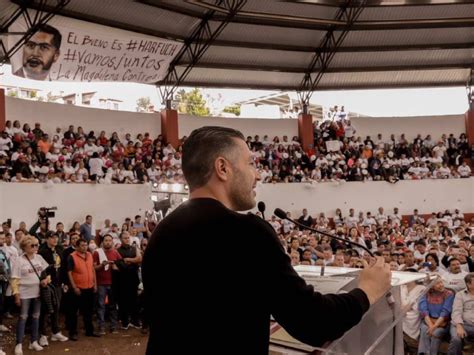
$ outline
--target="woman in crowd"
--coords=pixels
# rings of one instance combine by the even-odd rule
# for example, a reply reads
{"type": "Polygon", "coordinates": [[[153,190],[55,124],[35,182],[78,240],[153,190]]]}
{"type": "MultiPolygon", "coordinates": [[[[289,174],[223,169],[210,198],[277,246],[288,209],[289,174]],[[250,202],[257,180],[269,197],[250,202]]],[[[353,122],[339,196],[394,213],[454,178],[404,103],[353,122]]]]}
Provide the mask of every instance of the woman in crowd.
{"type": "Polygon", "coordinates": [[[453,291],[449,290],[444,287],[443,280],[440,278],[424,296],[419,300],[419,312],[422,319],[420,331],[420,337],[418,349],[418,354],[433,355],[437,355],[439,350],[440,345],[444,337],[449,333],[449,323],[453,306],[454,296],[453,291]]]}
{"type": "Polygon", "coordinates": [[[25,333],[26,322],[29,315],[31,318],[31,342],[29,348],[31,350],[40,351],[44,349],[38,344],[39,326],[39,321],[41,305],[40,296],[40,287],[46,287],[49,281],[49,277],[44,278],[40,275],[47,269],[48,263],[38,253],[39,241],[35,237],[29,236],[24,236],[20,242],[20,247],[24,254],[16,260],[12,273],[11,280],[13,293],[16,305],[20,307],[20,314],[17,325],[15,355],[23,355],[22,344],[25,333]]]}

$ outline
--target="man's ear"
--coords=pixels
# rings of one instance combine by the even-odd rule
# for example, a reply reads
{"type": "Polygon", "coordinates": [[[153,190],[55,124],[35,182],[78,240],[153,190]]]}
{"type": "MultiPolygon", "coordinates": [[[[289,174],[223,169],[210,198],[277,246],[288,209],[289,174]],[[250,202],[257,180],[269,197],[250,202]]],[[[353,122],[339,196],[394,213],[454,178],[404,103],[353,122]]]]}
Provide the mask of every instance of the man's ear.
{"type": "Polygon", "coordinates": [[[229,174],[231,169],[229,161],[227,160],[223,157],[217,157],[214,163],[214,171],[216,175],[219,180],[224,182],[228,180],[229,178],[229,174]]]}
{"type": "Polygon", "coordinates": [[[58,49],[53,56],[53,63],[57,62],[58,59],[60,55],[60,50],[58,49]]]}

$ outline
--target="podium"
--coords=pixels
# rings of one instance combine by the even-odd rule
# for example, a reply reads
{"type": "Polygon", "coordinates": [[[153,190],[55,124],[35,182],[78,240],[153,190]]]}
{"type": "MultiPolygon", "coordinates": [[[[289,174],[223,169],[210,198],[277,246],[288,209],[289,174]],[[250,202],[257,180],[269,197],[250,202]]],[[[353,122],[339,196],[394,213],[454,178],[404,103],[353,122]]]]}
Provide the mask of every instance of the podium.
{"type": "MultiPolygon", "coordinates": [[[[322,348],[315,348],[299,342],[286,333],[278,324],[272,322],[270,341],[270,355],[277,355],[317,354],[340,355],[344,354],[353,355],[404,355],[402,320],[409,307],[403,307],[401,301],[401,286],[414,282],[425,286],[425,293],[435,283],[434,278],[422,273],[392,271],[391,292],[392,298],[384,297],[370,307],[358,325],[349,330],[340,338],[326,345],[322,348]]],[[[316,291],[323,293],[345,293],[358,286],[358,275],[361,269],[330,267],[323,268],[318,266],[298,266],[294,268],[299,275],[305,279],[307,283],[313,285],[316,291]]],[[[324,320],[314,320],[324,327],[324,320]]]]}

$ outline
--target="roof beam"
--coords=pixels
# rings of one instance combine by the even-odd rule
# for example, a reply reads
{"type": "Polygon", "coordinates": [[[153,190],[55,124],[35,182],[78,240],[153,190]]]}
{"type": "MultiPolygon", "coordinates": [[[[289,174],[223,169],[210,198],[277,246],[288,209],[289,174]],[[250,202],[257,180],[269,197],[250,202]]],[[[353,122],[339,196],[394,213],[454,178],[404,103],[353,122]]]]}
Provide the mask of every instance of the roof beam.
{"type": "Polygon", "coordinates": [[[315,50],[314,55],[305,72],[298,91],[298,95],[303,107],[303,112],[307,114],[307,109],[311,97],[326,71],[329,67],[337,51],[341,46],[352,27],[356,22],[363,10],[367,0],[345,0],[344,4],[341,5],[335,16],[335,20],[345,22],[345,30],[341,31],[336,31],[336,26],[331,26],[323,38],[319,42],[315,50]]]}
{"type": "MultiPolygon", "coordinates": [[[[347,46],[338,48],[338,53],[376,52],[403,51],[437,50],[462,49],[474,49],[474,42],[462,43],[451,43],[427,44],[389,45],[371,46],[347,46]]],[[[299,52],[314,53],[314,47],[306,46],[290,45],[270,43],[244,42],[216,40],[213,45],[216,46],[232,47],[237,48],[244,48],[282,51],[299,52]]]]}
{"type": "MultiPolygon", "coordinates": [[[[396,89],[417,88],[464,87],[465,85],[465,81],[447,82],[431,81],[433,82],[426,82],[422,84],[416,83],[399,83],[395,84],[373,83],[368,84],[364,83],[360,85],[348,85],[344,86],[338,85],[330,85],[318,87],[318,91],[358,90],[381,89],[396,89]]],[[[234,83],[230,86],[228,81],[224,82],[214,83],[190,80],[182,83],[182,86],[189,87],[214,88],[240,89],[259,90],[290,91],[296,91],[298,88],[298,83],[294,85],[279,85],[279,86],[268,84],[238,84],[234,83]]]]}
{"type": "Polygon", "coordinates": [[[192,31],[188,38],[185,38],[184,45],[172,61],[169,66],[167,73],[163,79],[156,83],[160,92],[163,102],[167,108],[171,108],[171,103],[174,97],[174,94],[181,82],[185,80],[193,68],[200,60],[204,54],[229,23],[245,5],[248,0],[215,0],[215,6],[222,6],[227,10],[227,14],[217,26],[211,26],[211,20],[214,18],[216,10],[211,9],[203,16],[200,22],[192,31]],[[176,69],[177,64],[185,58],[189,58],[190,61],[183,70],[178,73],[176,69]]]}
{"type": "MultiPolygon", "coordinates": [[[[474,4],[474,0],[394,0],[369,0],[367,3],[367,7],[410,7],[421,6],[419,7],[428,6],[448,6],[453,5],[474,4]]],[[[319,6],[330,7],[338,7],[340,4],[340,0],[339,2],[332,0],[280,0],[286,2],[303,4],[319,6]]]]}
{"type": "MultiPolygon", "coordinates": [[[[454,64],[452,63],[443,64],[409,65],[403,65],[371,66],[349,67],[326,68],[325,73],[354,73],[387,72],[410,71],[437,70],[466,69],[471,68],[472,63],[467,63],[454,64]]],[[[194,68],[199,68],[212,70],[213,69],[230,70],[253,71],[276,72],[303,74],[305,73],[305,68],[286,67],[262,65],[254,65],[219,63],[200,62],[195,65],[194,68]]],[[[189,65],[186,63],[178,64],[177,67],[185,66],[189,65]]],[[[313,72],[317,72],[320,68],[315,68],[313,72]]]]}
{"type": "MultiPolygon", "coordinates": [[[[319,19],[307,17],[250,11],[242,11],[229,22],[265,26],[284,27],[327,31],[332,26],[336,26],[335,30],[345,30],[346,24],[342,21],[336,21],[332,19],[319,19]]],[[[464,17],[466,18],[426,19],[393,20],[373,21],[359,21],[351,27],[351,31],[364,31],[398,29],[438,28],[474,27],[474,18],[470,17],[464,17]]],[[[161,2],[155,2],[151,0],[140,0],[141,3],[157,8],[196,18],[202,18],[202,12],[197,11],[174,4],[161,2]]],[[[225,10],[222,8],[209,3],[203,0],[186,0],[188,2],[206,9],[211,9],[216,11],[220,11],[224,14],[214,16],[216,21],[222,21],[225,17],[225,10]]],[[[352,9],[355,5],[349,5],[352,9]]]]}

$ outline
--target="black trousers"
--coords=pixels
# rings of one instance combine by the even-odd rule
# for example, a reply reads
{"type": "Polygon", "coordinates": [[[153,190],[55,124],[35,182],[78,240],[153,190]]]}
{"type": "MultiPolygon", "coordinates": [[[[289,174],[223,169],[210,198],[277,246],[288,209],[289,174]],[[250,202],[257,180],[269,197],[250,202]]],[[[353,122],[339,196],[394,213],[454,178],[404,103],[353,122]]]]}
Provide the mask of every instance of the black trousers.
{"type": "Polygon", "coordinates": [[[79,334],[77,330],[78,314],[78,310],[82,314],[84,325],[86,335],[90,335],[94,333],[94,328],[92,320],[93,316],[94,302],[95,297],[93,288],[88,289],[81,289],[81,295],[76,295],[72,289],[68,293],[70,298],[66,307],[66,325],[70,336],[79,334]]]}
{"type": "Polygon", "coordinates": [[[124,277],[120,277],[119,290],[118,300],[119,310],[119,318],[123,326],[127,326],[131,322],[137,324],[139,320],[138,313],[138,282],[134,278],[124,277]]]}
{"type": "Polygon", "coordinates": [[[50,320],[52,334],[56,334],[60,331],[59,324],[59,313],[61,301],[62,291],[61,287],[59,285],[55,287],[56,296],[58,301],[55,311],[51,314],[47,313],[47,309],[43,303],[42,304],[40,316],[39,321],[39,327],[40,335],[46,335],[46,327],[47,329],[46,323],[48,316],[50,320]]]}

